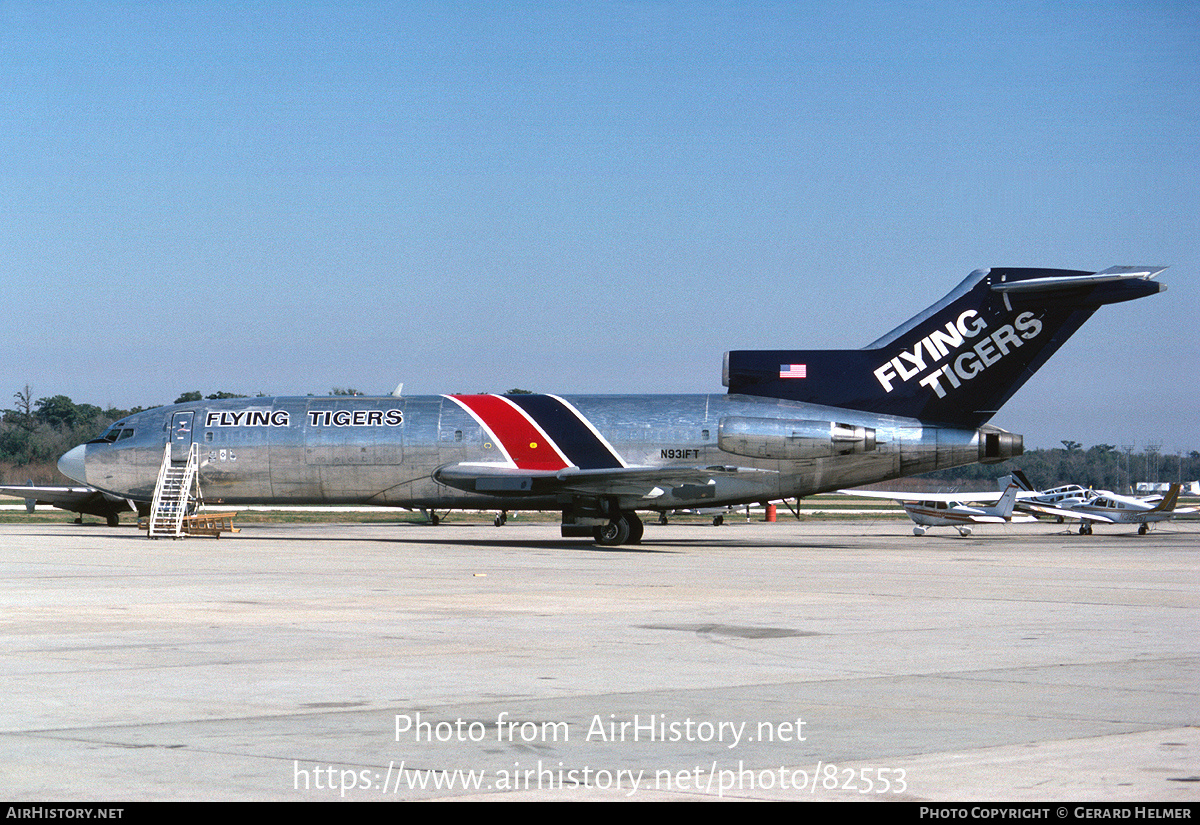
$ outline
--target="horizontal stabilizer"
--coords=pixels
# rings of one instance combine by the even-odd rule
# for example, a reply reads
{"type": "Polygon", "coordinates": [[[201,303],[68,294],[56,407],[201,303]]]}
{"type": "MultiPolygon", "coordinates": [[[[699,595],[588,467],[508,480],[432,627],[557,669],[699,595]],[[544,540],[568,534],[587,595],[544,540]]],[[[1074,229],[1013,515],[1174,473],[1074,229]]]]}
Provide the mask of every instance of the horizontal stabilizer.
{"type": "MultiPolygon", "coordinates": [[[[1090,288],[1104,284],[1119,283],[1132,280],[1150,280],[1168,267],[1112,267],[1088,276],[1049,276],[996,284],[992,286],[993,291],[1005,293],[1049,293],[1060,290],[1090,288]]],[[[1125,300],[1141,296],[1130,294],[1125,300]]]]}

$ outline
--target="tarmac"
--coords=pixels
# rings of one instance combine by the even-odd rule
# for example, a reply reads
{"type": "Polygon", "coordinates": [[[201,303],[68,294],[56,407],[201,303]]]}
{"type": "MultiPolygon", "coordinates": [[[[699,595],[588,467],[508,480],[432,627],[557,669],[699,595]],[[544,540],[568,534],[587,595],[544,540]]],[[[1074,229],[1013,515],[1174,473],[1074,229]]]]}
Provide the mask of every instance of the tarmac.
{"type": "Polygon", "coordinates": [[[0,631],[4,701],[0,708],[0,795],[10,801],[269,800],[728,800],[1197,802],[1200,790],[1200,523],[1166,523],[1144,537],[1132,526],[1099,526],[1090,538],[1047,524],[982,527],[967,539],[946,528],[917,539],[901,520],[648,525],[642,545],[608,549],[559,537],[557,524],[505,525],[456,514],[438,527],[405,524],[253,525],[222,539],[149,540],[131,526],[0,524],[0,631]]]}

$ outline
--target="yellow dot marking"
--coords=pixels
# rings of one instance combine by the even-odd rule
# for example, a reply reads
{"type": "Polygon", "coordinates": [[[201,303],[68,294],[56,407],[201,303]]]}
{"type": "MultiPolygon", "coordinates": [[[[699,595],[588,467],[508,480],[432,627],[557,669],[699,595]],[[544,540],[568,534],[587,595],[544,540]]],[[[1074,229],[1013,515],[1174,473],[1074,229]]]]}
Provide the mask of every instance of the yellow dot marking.
{"type": "Polygon", "coordinates": [[[531,442],[530,444],[530,448],[532,449],[536,449],[539,445],[535,442],[531,442]]]}

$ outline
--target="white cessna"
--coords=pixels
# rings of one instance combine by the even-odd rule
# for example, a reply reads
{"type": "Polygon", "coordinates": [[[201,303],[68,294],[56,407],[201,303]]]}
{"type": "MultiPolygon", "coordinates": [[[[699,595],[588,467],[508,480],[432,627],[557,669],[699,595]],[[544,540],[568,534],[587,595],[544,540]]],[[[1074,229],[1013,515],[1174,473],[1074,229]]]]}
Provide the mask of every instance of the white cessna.
{"type": "Polygon", "coordinates": [[[851,490],[839,490],[840,493],[865,497],[891,499],[900,503],[914,523],[913,533],[917,536],[926,535],[929,527],[942,526],[953,526],[964,537],[972,535],[972,524],[1023,522],[1037,521],[1034,516],[1022,513],[1014,514],[1014,507],[1020,487],[1010,476],[1000,479],[1001,484],[1007,482],[1002,493],[952,494],[914,494],[885,491],[851,490]],[[996,502],[989,506],[983,502],[996,502]]]}

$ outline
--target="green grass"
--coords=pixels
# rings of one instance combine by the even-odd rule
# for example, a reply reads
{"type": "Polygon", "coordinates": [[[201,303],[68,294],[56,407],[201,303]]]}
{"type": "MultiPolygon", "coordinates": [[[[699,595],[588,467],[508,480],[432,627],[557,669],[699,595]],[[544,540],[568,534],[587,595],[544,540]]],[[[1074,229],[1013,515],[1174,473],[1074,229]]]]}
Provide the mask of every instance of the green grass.
{"type": "MultiPolygon", "coordinates": [[[[380,508],[372,511],[238,510],[234,519],[235,525],[254,524],[288,524],[348,523],[352,524],[397,523],[425,524],[426,520],[422,514],[397,508],[380,508]]],[[[891,503],[830,494],[803,499],[800,508],[800,520],[838,520],[903,517],[903,509],[891,503]],[[871,512],[842,512],[849,510],[871,512]]],[[[22,509],[0,510],[0,523],[72,523],[78,514],[41,506],[32,515],[22,509]]],[[[439,516],[450,523],[473,524],[490,524],[499,511],[438,511],[439,516]]],[[[518,511],[509,512],[509,524],[559,523],[561,517],[557,511],[518,511]]],[[[672,524],[711,523],[713,514],[672,513],[668,516],[672,524]]],[[[797,518],[788,507],[778,506],[777,521],[793,521],[797,518]]],[[[735,509],[725,517],[730,524],[745,520],[744,510],[735,509]]],[[[121,514],[121,524],[132,524],[134,519],[132,511],[121,514]]],[[[102,517],[84,515],[84,523],[105,522],[102,517]]],[[[22,504],[22,500],[0,497],[0,504],[22,504]]],[[[751,514],[751,521],[762,521],[763,515],[760,508],[751,514]]],[[[220,505],[206,507],[208,512],[222,512],[220,505]]],[[[650,522],[657,516],[643,512],[643,519],[650,522]]]]}

